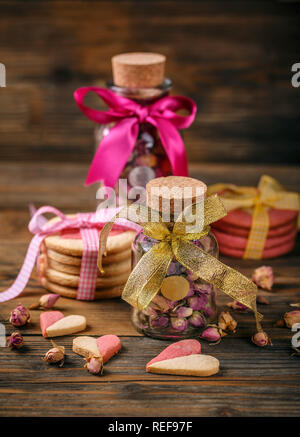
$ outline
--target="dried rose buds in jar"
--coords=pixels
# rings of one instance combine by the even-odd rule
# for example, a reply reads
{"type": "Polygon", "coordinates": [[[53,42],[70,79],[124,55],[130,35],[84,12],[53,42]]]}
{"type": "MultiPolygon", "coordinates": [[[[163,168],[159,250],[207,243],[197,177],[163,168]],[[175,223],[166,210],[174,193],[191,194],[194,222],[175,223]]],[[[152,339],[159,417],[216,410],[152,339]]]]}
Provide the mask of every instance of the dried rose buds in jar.
{"type": "MultiPolygon", "coordinates": [[[[145,334],[155,338],[168,339],[179,339],[195,337],[199,337],[201,333],[216,317],[216,287],[202,279],[198,274],[186,267],[174,256],[168,264],[166,271],[160,281],[158,292],[144,309],[133,307],[132,320],[137,329],[145,334]]],[[[154,210],[160,212],[163,218],[162,205],[170,201],[170,215],[165,223],[166,228],[172,233],[178,216],[176,208],[177,201],[180,197],[181,205],[182,199],[189,200],[193,204],[203,199],[207,187],[202,182],[194,179],[171,176],[172,177],[154,179],[146,185],[147,197],[147,205],[154,210]],[[176,193],[175,197],[170,200],[169,193],[176,193]],[[191,196],[185,196],[190,192],[191,196]],[[202,193],[198,197],[197,193],[202,193]]],[[[148,253],[158,242],[143,232],[139,232],[133,244],[133,267],[148,253]]],[[[212,234],[208,233],[205,237],[193,240],[188,243],[196,246],[213,257],[217,257],[218,253],[217,242],[212,234]]]]}
{"type": "Polygon", "coordinates": [[[26,308],[20,304],[11,312],[9,321],[13,326],[18,327],[23,326],[30,322],[30,314],[27,308],[26,308]]]}
{"type": "Polygon", "coordinates": [[[7,340],[7,346],[11,348],[13,348],[20,349],[24,344],[24,340],[20,332],[16,331],[14,332],[13,332],[7,340]]]}

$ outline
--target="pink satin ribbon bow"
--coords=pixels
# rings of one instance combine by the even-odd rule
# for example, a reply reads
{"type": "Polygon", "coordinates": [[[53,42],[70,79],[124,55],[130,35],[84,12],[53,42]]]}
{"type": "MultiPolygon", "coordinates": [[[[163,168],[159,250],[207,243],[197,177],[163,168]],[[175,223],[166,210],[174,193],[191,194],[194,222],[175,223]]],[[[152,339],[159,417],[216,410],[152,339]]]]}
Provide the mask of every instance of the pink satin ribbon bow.
{"type": "Polygon", "coordinates": [[[162,143],[171,164],[174,176],[188,176],[187,161],[185,147],[178,130],[189,127],[194,120],[197,108],[195,103],[191,99],[181,96],[166,96],[149,105],[144,106],[134,101],[118,95],[110,90],[98,87],[81,87],[74,92],[74,98],[81,111],[94,122],[101,124],[115,123],[108,135],[103,138],[94,157],[87,176],[86,185],[102,180],[105,186],[113,187],[117,181],[133,150],[137,139],[140,124],[146,122],[151,124],[158,129],[162,143]],[[90,92],[96,93],[109,107],[109,111],[101,111],[90,108],[83,104],[84,98],[90,92]],[[189,115],[183,117],[175,112],[183,108],[188,111],[189,115]]]}
{"type": "MultiPolygon", "coordinates": [[[[12,299],[21,294],[27,284],[40,251],[40,246],[43,240],[48,236],[58,234],[64,230],[79,230],[83,243],[83,250],[79,283],[76,298],[80,300],[93,300],[95,295],[97,275],[98,270],[97,265],[97,259],[99,244],[99,226],[112,218],[118,210],[113,208],[109,210],[100,210],[99,213],[82,213],[78,214],[73,218],[69,218],[56,208],[49,206],[45,206],[38,209],[33,216],[28,227],[30,232],[35,234],[29,245],[23,265],[13,285],[6,290],[0,293],[0,303],[12,299]],[[41,219],[45,213],[52,213],[57,216],[60,220],[51,224],[47,224],[41,219]]],[[[141,228],[124,219],[118,219],[117,225],[137,231],[141,228]]]]}

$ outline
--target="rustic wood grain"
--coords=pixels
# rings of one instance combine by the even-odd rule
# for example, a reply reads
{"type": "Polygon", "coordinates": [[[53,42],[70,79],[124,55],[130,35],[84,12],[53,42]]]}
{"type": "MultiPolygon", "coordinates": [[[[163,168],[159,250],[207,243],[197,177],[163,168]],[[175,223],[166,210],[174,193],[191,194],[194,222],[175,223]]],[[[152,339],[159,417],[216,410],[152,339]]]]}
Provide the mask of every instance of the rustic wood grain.
{"type": "MultiPolygon", "coordinates": [[[[275,322],[287,311],[291,310],[290,304],[300,302],[300,276],[299,271],[300,239],[296,247],[289,255],[273,260],[263,262],[273,267],[275,274],[275,284],[272,292],[262,292],[269,299],[270,305],[259,305],[259,309],[264,315],[263,327],[272,338],[273,347],[258,348],[249,341],[255,329],[253,314],[231,312],[238,321],[238,330],[234,335],[225,337],[219,345],[212,346],[202,340],[202,352],[214,355],[221,361],[220,373],[208,378],[180,377],[145,373],[145,364],[169,343],[140,336],[130,324],[130,307],[120,300],[85,302],[62,298],[57,302],[57,308],[67,314],[75,313],[86,315],[89,329],[79,335],[90,335],[97,336],[110,333],[119,334],[123,347],[121,352],[106,364],[103,377],[93,376],[83,369],[84,360],[71,351],[73,336],[57,338],[57,343],[65,346],[67,355],[64,367],[60,368],[46,364],[40,359],[50,347],[50,341],[41,336],[39,326],[39,310],[32,311],[32,324],[20,329],[24,337],[26,346],[20,352],[0,347],[0,398],[4,400],[0,406],[0,416],[153,416],[157,417],[170,416],[293,416],[298,417],[300,413],[300,356],[292,356],[291,341],[292,333],[289,329],[274,327],[275,322]]],[[[95,186],[85,190],[82,185],[87,166],[83,164],[9,164],[0,164],[0,291],[9,286],[16,276],[22,264],[31,236],[26,227],[29,219],[28,204],[33,201],[38,206],[47,203],[57,206],[66,212],[93,210],[95,186]]],[[[220,181],[250,184],[256,183],[261,173],[271,174],[291,189],[300,190],[299,167],[248,165],[203,164],[191,166],[191,174],[209,183],[220,181]]],[[[36,301],[44,291],[37,281],[37,276],[34,272],[28,286],[22,295],[14,300],[0,305],[0,322],[5,324],[7,335],[14,330],[8,322],[9,311],[20,301],[27,306],[36,301]]],[[[253,269],[263,263],[255,260],[238,260],[222,256],[224,262],[250,277],[253,269]]],[[[220,309],[225,308],[229,298],[219,293],[218,300],[220,309]]]]}
{"type": "MultiPolygon", "coordinates": [[[[0,159],[25,161],[90,162],[94,152],[93,123],[85,118],[77,108],[72,96],[76,87],[97,84],[103,86],[110,75],[110,57],[116,53],[138,50],[157,51],[168,55],[167,74],[174,80],[174,92],[190,96],[198,104],[198,114],[194,125],[184,133],[189,160],[195,162],[299,163],[298,141],[299,137],[300,92],[291,86],[291,66],[299,60],[300,16],[299,2],[249,1],[142,1],[138,0],[124,1],[79,2],[63,1],[1,1],[0,28],[0,59],[7,67],[7,87],[0,90],[0,159]]],[[[96,99],[88,99],[89,103],[100,107],[96,99]]]]}

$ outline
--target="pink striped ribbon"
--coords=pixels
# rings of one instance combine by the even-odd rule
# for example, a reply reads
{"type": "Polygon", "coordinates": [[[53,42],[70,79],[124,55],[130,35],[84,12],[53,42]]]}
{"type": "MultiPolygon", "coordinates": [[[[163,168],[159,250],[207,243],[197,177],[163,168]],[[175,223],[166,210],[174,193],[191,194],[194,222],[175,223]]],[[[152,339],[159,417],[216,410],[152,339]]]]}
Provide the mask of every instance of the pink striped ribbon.
{"type": "MultiPolygon", "coordinates": [[[[79,230],[83,241],[83,251],[79,283],[77,295],[77,299],[82,300],[93,300],[95,294],[97,274],[97,256],[99,244],[98,230],[100,225],[110,220],[118,211],[117,209],[102,210],[98,213],[80,213],[75,217],[69,218],[56,208],[49,206],[45,206],[38,209],[33,216],[28,227],[30,232],[35,234],[30,243],[27,251],[23,265],[17,277],[12,286],[0,294],[0,302],[4,302],[14,298],[21,294],[28,282],[32,272],[35,263],[40,251],[40,246],[44,239],[48,236],[60,233],[63,230],[70,229],[79,230]],[[51,224],[45,224],[41,217],[44,213],[52,213],[57,216],[60,220],[51,224]]],[[[117,219],[115,224],[137,231],[141,228],[124,219],[117,219]]]]}

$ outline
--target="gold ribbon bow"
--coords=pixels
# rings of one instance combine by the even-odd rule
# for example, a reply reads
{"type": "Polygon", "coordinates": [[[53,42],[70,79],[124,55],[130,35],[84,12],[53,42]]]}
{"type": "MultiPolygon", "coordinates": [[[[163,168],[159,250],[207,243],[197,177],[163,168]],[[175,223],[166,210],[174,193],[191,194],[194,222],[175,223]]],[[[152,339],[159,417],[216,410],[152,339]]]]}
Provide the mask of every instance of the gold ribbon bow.
{"type": "MultiPolygon", "coordinates": [[[[263,316],[256,311],[256,302],[257,288],[255,284],[240,273],[222,263],[214,257],[205,252],[190,241],[199,239],[207,235],[210,229],[209,224],[225,216],[226,212],[223,203],[216,194],[204,200],[204,226],[202,232],[192,233],[186,233],[186,224],[178,219],[175,223],[172,230],[163,221],[153,222],[144,219],[150,215],[144,214],[139,223],[143,228],[143,233],[158,242],[150,250],[145,253],[134,268],[129,277],[122,294],[123,299],[136,308],[143,309],[148,306],[158,292],[165,277],[173,257],[184,266],[202,279],[214,285],[233,299],[237,300],[254,311],[258,327],[260,329],[259,320],[263,316]]],[[[103,228],[100,234],[98,264],[99,269],[102,273],[102,257],[105,251],[107,237],[114,223],[109,221],[103,228]]]]}
{"type": "Polygon", "coordinates": [[[298,193],[284,191],[284,189],[276,180],[269,176],[262,175],[257,188],[251,187],[240,187],[230,184],[216,184],[208,187],[208,195],[222,192],[226,190],[226,192],[220,195],[227,211],[243,208],[253,208],[252,222],[249,235],[244,253],[242,258],[255,259],[261,259],[265,245],[269,228],[269,218],[268,209],[271,208],[300,211],[300,202],[298,193]]]}

